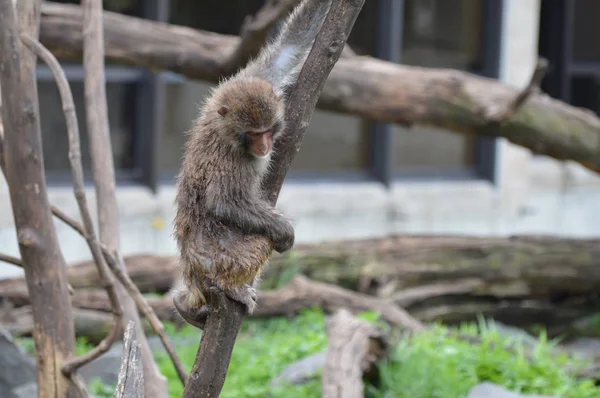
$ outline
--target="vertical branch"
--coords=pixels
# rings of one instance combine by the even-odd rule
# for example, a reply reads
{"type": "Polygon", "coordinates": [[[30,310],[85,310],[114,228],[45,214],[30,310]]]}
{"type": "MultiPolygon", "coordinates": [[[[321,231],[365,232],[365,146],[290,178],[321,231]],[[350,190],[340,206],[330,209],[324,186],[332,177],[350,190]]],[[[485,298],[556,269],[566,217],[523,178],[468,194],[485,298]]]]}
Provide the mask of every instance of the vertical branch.
{"type": "MultiPolygon", "coordinates": [[[[115,191],[115,177],[109,130],[107,104],[105,88],[103,15],[102,0],[83,0],[83,63],[85,74],[84,87],[85,91],[87,120],[93,180],[95,184],[96,190],[100,240],[106,245],[111,252],[119,253],[120,242],[117,201],[115,191]]],[[[136,328],[136,334],[141,350],[143,362],[146,397],[164,397],[167,393],[166,378],[159,372],[143,330],[139,314],[132,298],[128,296],[122,285],[117,284],[117,293],[122,304],[124,313],[123,322],[133,321],[136,328]]],[[[122,260],[117,264],[123,264],[122,260]]]]}
{"type": "MultiPolygon", "coordinates": [[[[365,0],[333,0],[331,7],[320,31],[317,36],[287,104],[286,113],[288,132],[275,150],[274,164],[271,172],[267,177],[265,185],[266,193],[270,202],[275,204],[286,173],[300,147],[301,141],[315,108],[319,95],[332,68],[339,58],[344,47],[346,40],[363,5],[365,0]]],[[[182,398],[207,398],[218,397],[223,386],[237,335],[244,317],[244,305],[229,299],[222,293],[213,293],[208,301],[213,308],[206,321],[200,345],[190,377],[183,394],[182,398]]]]}
{"type": "Polygon", "coordinates": [[[89,362],[108,350],[112,344],[120,328],[122,309],[114,287],[114,281],[105,261],[95,232],[85,193],[83,171],[78,124],[72,94],[66,77],[57,59],[36,40],[22,33],[21,39],[29,49],[44,61],[50,68],[56,81],[60,94],[67,125],[69,148],[69,158],[71,165],[74,192],[83,222],[85,236],[89,246],[100,277],[107,292],[114,315],[113,324],[106,337],[92,350],[85,355],[74,359],[63,365],[63,372],[68,378],[80,367],[89,362]]]}
{"type": "MultiPolygon", "coordinates": [[[[69,381],[60,372],[60,365],[70,358],[74,351],[75,334],[66,273],[66,264],[60,249],[50,210],[46,188],[37,100],[37,89],[35,72],[36,58],[34,54],[22,52],[13,0],[0,0],[0,87],[3,100],[2,115],[4,126],[4,150],[6,175],[12,206],[20,252],[34,317],[34,336],[37,353],[38,397],[65,397],[72,393],[69,381]]],[[[39,22],[39,1],[18,2],[22,17],[23,31],[37,38],[39,22]]]]}

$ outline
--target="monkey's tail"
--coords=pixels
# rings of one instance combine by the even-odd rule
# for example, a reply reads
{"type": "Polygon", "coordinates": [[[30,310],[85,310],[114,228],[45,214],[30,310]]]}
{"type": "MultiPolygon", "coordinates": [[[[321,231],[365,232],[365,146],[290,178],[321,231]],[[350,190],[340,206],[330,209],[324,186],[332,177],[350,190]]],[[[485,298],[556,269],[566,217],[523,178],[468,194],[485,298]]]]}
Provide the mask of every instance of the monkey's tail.
{"type": "Polygon", "coordinates": [[[283,23],[274,40],[263,48],[256,59],[250,62],[246,68],[239,73],[246,75],[258,76],[270,82],[279,93],[283,93],[286,88],[295,82],[306,58],[323,23],[331,5],[331,0],[303,0],[290,14],[283,23]]]}

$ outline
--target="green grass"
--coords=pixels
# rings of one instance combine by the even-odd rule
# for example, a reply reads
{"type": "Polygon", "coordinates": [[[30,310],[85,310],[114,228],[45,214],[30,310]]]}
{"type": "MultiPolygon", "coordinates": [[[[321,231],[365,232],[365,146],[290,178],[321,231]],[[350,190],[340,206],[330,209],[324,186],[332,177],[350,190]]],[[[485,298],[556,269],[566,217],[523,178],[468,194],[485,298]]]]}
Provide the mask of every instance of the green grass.
{"type": "MultiPolygon", "coordinates": [[[[600,387],[595,386],[591,380],[578,380],[568,374],[567,369],[585,364],[564,355],[550,354],[554,342],[547,341],[543,333],[538,337],[538,342],[529,354],[533,360],[526,360],[523,345],[518,341],[499,334],[492,325],[481,322],[462,325],[458,330],[461,334],[480,336],[481,344],[470,344],[449,333],[449,329],[439,325],[408,339],[402,339],[393,347],[388,358],[379,364],[380,382],[377,387],[367,384],[367,397],[374,398],[463,398],[472,386],[483,381],[490,381],[524,394],[545,394],[568,398],[585,398],[600,397],[600,387]]],[[[227,378],[221,396],[225,398],[250,397],[284,397],[311,398],[320,396],[320,375],[304,384],[296,386],[270,387],[270,381],[292,362],[325,349],[326,343],[324,316],[320,310],[311,309],[289,319],[283,317],[264,320],[249,319],[245,321],[234,348],[227,378]]],[[[176,341],[190,342],[176,345],[176,350],[187,369],[191,369],[198,348],[199,331],[189,326],[178,331],[171,325],[166,325],[168,334],[177,337],[176,341]]],[[[169,379],[169,392],[171,397],[181,397],[182,386],[167,355],[159,352],[156,356],[161,372],[169,379]]],[[[112,389],[97,383],[89,391],[99,397],[112,397],[112,389]]],[[[372,322],[377,322],[376,313],[364,313],[360,317],[372,322]]],[[[90,347],[82,340],[78,340],[77,353],[83,352],[90,347]]]]}
{"type": "Polygon", "coordinates": [[[566,369],[586,365],[582,361],[563,355],[550,352],[553,344],[547,341],[542,333],[539,337],[538,343],[532,348],[529,361],[524,354],[526,345],[519,340],[501,336],[493,326],[480,324],[481,333],[477,332],[476,324],[469,324],[460,328],[460,333],[481,337],[481,344],[472,344],[449,334],[447,328],[436,326],[395,346],[390,356],[380,364],[381,382],[377,388],[368,386],[369,398],[411,398],[416,397],[439,398],[456,398],[465,397],[473,385],[485,381],[489,381],[503,386],[511,390],[525,394],[543,394],[569,398],[591,398],[600,396],[600,387],[596,387],[591,380],[577,380],[569,374],[566,369]]]}

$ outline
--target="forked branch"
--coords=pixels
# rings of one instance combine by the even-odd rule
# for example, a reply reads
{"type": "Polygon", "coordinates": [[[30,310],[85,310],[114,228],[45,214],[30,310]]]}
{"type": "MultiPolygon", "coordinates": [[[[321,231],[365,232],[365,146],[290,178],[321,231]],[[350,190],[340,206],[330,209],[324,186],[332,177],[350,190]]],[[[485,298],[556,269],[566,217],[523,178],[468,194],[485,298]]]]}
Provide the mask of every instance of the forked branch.
{"type": "MultiPolygon", "coordinates": [[[[181,381],[185,385],[187,381],[187,373],[181,361],[175,351],[167,336],[162,323],[154,311],[135,284],[126,272],[121,270],[125,269],[124,264],[119,264],[120,258],[116,253],[111,253],[109,248],[102,244],[100,246],[103,257],[107,265],[115,275],[119,281],[125,288],[136,304],[138,308],[148,320],[151,326],[159,337],[172,362],[181,381]]],[[[83,237],[87,239],[84,229],[80,223],[73,219],[56,207],[52,205],[51,209],[53,215],[75,230],[83,237]]]]}
{"type": "MultiPolygon", "coordinates": [[[[289,98],[285,113],[287,124],[287,132],[275,149],[275,156],[270,174],[266,177],[265,194],[268,200],[274,205],[277,200],[282,183],[288,169],[299,149],[305,132],[315,108],[319,95],[332,68],[339,58],[346,40],[363,5],[365,0],[333,0],[331,6],[289,98]]],[[[198,353],[183,395],[184,398],[201,397],[218,397],[224,383],[235,340],[244,317],[244,305],[228,299],[223,293],[215,293],[209,300],[212,310],[206,322],[198,353]]]]}
{"type": "Polygon", "coordinates": [[[518,111],[528,98],[539,91],[542,80],[548,68],[548,61],[541,57],[537,62],[536,67],[533,72],[527,87],[516,95],[512,101],[496,110],[490,109],[487,110],[487,118],[494,123],[501,123],[509,119],[518,111]]]}
{"type": "Polygon", "coordinates": [[[71,167],[74,193],[83,222],[83,226],[87,242],[90,249],[104,287],[108,295],[114,316],[113,324],[106,337],[93,349],[84,355],[73,359],[64,364],[62,370],[66,377],[70,377],[77,369],[101,355],[109,349],[114,341],[120,329],[122,314],[122,308],[115,290],[113,279],[101,253],[100,245],[96,236],[85,193],[83,171],[78,124],[72,93],[65,74],[58,61],[51,53],[36,40],[22,33],[21,40],[25,45],[48,65],[56,81],[59,91],[66,120],[69,145],[69,158],[71,167]]]}

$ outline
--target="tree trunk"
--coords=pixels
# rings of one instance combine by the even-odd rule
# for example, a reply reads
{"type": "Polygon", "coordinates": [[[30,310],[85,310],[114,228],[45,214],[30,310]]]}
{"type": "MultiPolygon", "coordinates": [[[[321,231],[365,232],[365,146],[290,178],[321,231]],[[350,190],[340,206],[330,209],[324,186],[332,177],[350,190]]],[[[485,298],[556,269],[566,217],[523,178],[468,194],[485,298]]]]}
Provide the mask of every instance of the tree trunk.
{"type": "MultiPolygon", "coordinates": [[[[20,44],[19,29],[12,0],[0,0],[0,84],[3,98],[2,115],[4,129],[6,174],[16,227],[18,242],[33,310],[33,328],[37,354],[37,374],[38,396],[43,398],[72,396],[74,392],[60,370],[62,363],[74,354],[74,329],[67,282],[66,268],[52,220],[46,189],[37,98],[36,57],[20,44]]],[[[20,31],[37,39],[39,26],[39,1],[18,2],[21,25],[20,31]]]]}
{"type": "MultiPolygon", "coordinates": [[[[566,104],[539,93],[532,93],[516,112],[504,122],[496,123],[489,118],[490,110],[506,107],[519,95],[516,89],[493,80],[455,70],[433,69],[404,66],[368,57],[350,57],[339,60],[331,72],[319,99],[317,108],[406,125],[429,125],[462,133],[505,138],[534,152],[556,158],[573,160],[595,171],[600,170],[597,160],[600,156],[600,120],[592,112],[566,104]]],[[[107,58],[114,62],[174,71],[190,78],[216,82],[226,71],[227,60],[239,45],[239,38],[153,22],[105,11],[104,18],[107,58]]],[[[43,5],[41,35],[42,42],[53,51],[63,57],[81,59],[82,46],[80,8],[73,6],[47,3],[43,5]]]]}
{"type": "Polygon", "coordinates": [[[375,353],[382,351],[383,345],[381,341],[384,334],[374,325],[354,317],[347,311],[342,309],[337,311],[327,323],[328,346],[322,380],[322,398],[364,398],[363,372],[380,356],[375,353]],[[378,349],[372,349],[378,345],[378,349]]]}

